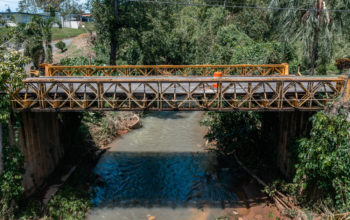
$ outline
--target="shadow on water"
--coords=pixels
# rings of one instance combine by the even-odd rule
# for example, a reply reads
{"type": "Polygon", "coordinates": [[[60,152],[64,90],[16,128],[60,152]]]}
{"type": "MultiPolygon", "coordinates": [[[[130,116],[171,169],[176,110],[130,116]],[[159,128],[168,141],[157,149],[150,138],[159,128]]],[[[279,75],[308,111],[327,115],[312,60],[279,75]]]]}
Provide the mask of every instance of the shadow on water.
{"type": "Polygon", "coordinates": [[[102,207],[145,207],[149,208],[154,207],[195,207],[199,208],[205,206],[226,208],[224,207],[233,207],[240,200],[235,192],[235,180],[237,180],[237,175],[234,171],[227,169],[220,169],[215,167],[216,162],[214,155],[206,152],[164,152],[144,152],[140,153],[134,152],[109,152],[100,162],[95,169],[95,173],[99,176],[98,181],[93,188],[93,192],[94,196],[92,201],[95,206],[102,207]]]}
{"type": "Polygon", "coordinates": [[[186,115],[183,114],[183,112],[171,111],[165,111],[161,112],[153,112],[148,114],[155,118],[162,119],[182,119],[186,118],[186,115]]]}
{"type": "Polygon", "coordinates": [[[206,132],[205,128],[199,125],[204,113],[198,112],[155,112],[147,114],[146,118],[142,119],[144,126],[140,129],[131,132],[111,144],[111,150],[102,156],[94,170],[98,177],[96,182],[91,189],[93,208],[88,219],[145,219],[150,212],[160,220],[214,219],[218,216],[222,216],[225,208],[244,207],[260,202],[250,195],[248,200],[241,183],[246,180],[246,174],[234,168],[228,168],[227,164],[213,154],[205,150],[206,140],[203,138],[206,132]],[[207,214],[207,218],[197,218],[203,214],[207,214]]]}

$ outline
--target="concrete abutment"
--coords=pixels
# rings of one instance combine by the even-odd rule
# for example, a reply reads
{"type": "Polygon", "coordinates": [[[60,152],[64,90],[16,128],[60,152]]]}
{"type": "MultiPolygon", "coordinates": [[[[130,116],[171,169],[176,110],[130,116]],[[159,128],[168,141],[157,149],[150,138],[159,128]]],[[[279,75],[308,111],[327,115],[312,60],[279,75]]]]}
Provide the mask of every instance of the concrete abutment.
{"type": "Polygon", "coordinates": [[[293,161],[294,156],[293,153],[294,141],[298,138],[307,137],[312,125],[310,119],[315,112],[299,111],[294,111],[292,112],[269,112],[263,113],[263,129],[265,133],[265,136],[269,138],[268,142],[271,143],[275,156],[276,164],[278,168],[286,178],[292,178],[294,175],[294,171],[295,161],[293,161]]]}
{"type": "Polygon", "coordinates": [[[80,117],[79,113],[68,113],[42,112],[38,113],[32,112],[21,112],[22,124],[19,134],[19,138],[20,146],[25,158],[24,164],[25,172],[23,176],[23,185],[25,189],[25,194],[29,195],[36,191],[45,181],[50,174],[54,171],[69,148],[73,146],[73,141],[76,134],[78,133],[80,124],[80,117]]]}

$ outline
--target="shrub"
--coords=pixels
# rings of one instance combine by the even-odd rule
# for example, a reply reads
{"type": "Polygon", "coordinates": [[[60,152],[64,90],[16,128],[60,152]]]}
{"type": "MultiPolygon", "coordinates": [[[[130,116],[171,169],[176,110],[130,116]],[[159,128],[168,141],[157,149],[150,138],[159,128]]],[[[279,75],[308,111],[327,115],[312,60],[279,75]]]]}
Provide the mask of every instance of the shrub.
{"type": "Polygon", "coordinates": [[[79,57],[74,57],[72,58],[68,57],[64,58],[59,61],[59,65],[72,65],[76,66],[83,65],[102,65],[103,63],[99,60],[93,59],[93,57],[90,61],[89,58],[81,56],[77,56],[79,57]]]}
{"type": "Polygon", "coordinates": [[[299,140],[298,152],[299,161],[296,167],[296,174],[293,182],[298,186],[297,192],[301,192],[303,198],[311,204],[313,204],[317,201],[324,203],[334,210],[346,212],[350,210],[350,131],[350,122],[346,121],[346,116],[342,115],[330,115],[323,112],[319,112],[312,117],[312,129],[308,138],[303,138],[299,140]]]}
{"type": "Polygon", "coordinates": [[[342,73],[344,69],[349,69],[350,67],[350,59],[342,58],[337,60],[336,59],[336,63],[335,65],[338,69],[340,72],[341,73],[342,73]]]}
{"type": "Polygon", "coordinates": [[[207,138],[209,142],[216,142],[218,154],[227,155],[239,149],[247,148],[247,146],[256,146],[256,141],[260,135],[259,134],[260,120],[259,115],[251,112],[224,112],[226,113],[218,112],[208,112],[202,121],[201,124],[209,127],[208,131],[205,137],[207,138]],[[255,137],[256,139],[250,138],[255,137]]]}
{"type": "Polygon", "coordinates": [[[64,52],[66,48],[66,44],[62,41],[58,41],[55,45],[57,48],[61,50],[61,54],[62,53],[64,52]]]}
{"type": "Polygon", "coordinates": [[[90,203],[90,199],[88,191],[84,189],[84,186],[80,185],[75,186],[77,187],[66,186],[57,193],[49,202],[47,206],[47,212],[48,210],[47,216],[51,219],[85,219],[86,214],[89,209],[91,205],[90,203]]]}

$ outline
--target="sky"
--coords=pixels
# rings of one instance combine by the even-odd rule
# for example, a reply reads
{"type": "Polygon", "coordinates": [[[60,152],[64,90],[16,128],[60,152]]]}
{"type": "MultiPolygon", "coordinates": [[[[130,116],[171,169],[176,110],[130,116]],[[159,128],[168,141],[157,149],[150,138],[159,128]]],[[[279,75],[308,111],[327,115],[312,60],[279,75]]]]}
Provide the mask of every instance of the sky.
{"type": "Polygon", "coordinates": [[[18,8],[18,4],[19,0],[0,0],[0,12],[4,12],[8,7],[12,10],[10,11],[17,11],[16,9],[18,8]]]}
{"type": "MultiPolygon", "coordinates": [[[[18,7],[18,2],[21,0],[0,0],[0,12],[3,12],[9,8],[10,8],[12,12],[16,12],[18,7]]],[[[78,2],[83,3],[87,2],[87,0],[78,0],[78,2]]]]}

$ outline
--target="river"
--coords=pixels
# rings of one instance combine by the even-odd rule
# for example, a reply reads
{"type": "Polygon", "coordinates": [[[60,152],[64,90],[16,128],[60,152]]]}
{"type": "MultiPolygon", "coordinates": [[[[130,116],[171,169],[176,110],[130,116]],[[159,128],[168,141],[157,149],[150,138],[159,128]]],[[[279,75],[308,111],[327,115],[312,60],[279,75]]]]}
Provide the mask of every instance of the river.
{"type": "Polygon", "coordinates": [[[235,192],[240,191],[233,185],[237,180],[235,171],[225,168],[218,168],[218,162],[214,154],[205,150],[205,128],[199,125],[203,112],[159,112],[149,114],[143,121],[143,128],[131,132],[113,142],[109,151],[102,156],[94,170],[99,177],[100,181],[92,187],[94,194],[92,200],[94,207],[87,219],[95,219],[140,220],[144,219],[173,220],[213,219],[227,214],[227,210],[238,204],[241,199],[235,192]]]}

